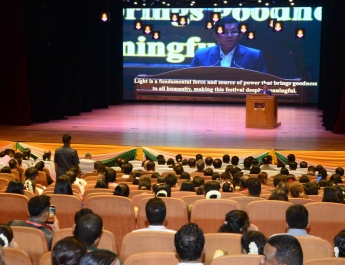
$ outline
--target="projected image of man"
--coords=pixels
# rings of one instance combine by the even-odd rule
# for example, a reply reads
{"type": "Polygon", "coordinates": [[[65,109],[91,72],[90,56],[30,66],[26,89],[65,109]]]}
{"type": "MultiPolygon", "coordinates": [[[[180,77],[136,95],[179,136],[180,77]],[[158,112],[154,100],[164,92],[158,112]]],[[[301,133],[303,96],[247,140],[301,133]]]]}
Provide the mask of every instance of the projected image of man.
{"type": "Polygon", "coordinates": [[[243,35],[239,30],[237,21],[229,17],[226,17],[217,22],[216,29],[218,25],[224,25],[224,29],[223,33],[214,32],[214,36],[217,42],[216,46],[198,49],[195,54],[190,67],[205,66],[215,66],[232,67],[257,71],[267,73],[267,68],[266,63],[263,55],[261,51],[257,49],[251,48],[238,44],[243,35]]]}

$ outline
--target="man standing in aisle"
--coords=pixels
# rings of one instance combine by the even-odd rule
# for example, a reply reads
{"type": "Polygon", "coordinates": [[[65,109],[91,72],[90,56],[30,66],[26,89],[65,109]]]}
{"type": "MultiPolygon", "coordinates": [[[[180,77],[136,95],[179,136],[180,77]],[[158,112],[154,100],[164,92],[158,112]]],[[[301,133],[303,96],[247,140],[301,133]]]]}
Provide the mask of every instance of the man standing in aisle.
{"type": "Polygon", "coordinates": [[[79,163],[79,159],[78,154],[76,150],[70,147],[72,136],[68,134],[64,134],[62,138],[63,146],[64,147],[56,148],[54,158],[56,174],[56,178],[64,174],[69,170],[71,166],[78,165],[79,163]]]}

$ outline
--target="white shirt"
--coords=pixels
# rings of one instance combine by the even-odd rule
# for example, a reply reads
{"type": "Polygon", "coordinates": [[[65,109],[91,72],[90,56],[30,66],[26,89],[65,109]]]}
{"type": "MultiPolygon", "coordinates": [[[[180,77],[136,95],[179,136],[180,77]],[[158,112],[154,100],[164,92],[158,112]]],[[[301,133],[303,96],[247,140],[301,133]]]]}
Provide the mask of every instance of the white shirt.
{"type": "Polygon", "coordinates": [[[150,225],[146,228],[138,229],[133,231],[133,232],[140,231],[156,231],[171,232],[176,233],[176,231],[174,230],[168,229],[163,225],[150,225]]]}
{"type": "Polygon", "coordinates": [[[220,65],[224,67],[230,67],[231,65],[232,60],[235,49],[235,47],[231,52],[226,55],[225,55],[221,49],[220,50],[220,58],[222,58],[220,65]]]}

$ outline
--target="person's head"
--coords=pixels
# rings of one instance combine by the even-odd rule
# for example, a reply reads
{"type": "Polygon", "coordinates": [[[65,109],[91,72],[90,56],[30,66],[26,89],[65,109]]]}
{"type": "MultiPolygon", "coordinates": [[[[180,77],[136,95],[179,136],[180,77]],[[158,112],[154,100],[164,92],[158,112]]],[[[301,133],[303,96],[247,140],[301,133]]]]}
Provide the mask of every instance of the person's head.
{"type": "Polygon", "coordinates": [[[280,188],[276,188],[269,197],[268,200],[275,200],[288,201],[288,192],[287,194],[286,190],[280,188]]]}
{"type": "Polygon", "coordinates": [[[268,174],[265,172],[263,171],[259,173],[258,176],[259,181],[260,179],[261,184],[266,185],[267,183],[268,178],[268,174]]]}
{"type": "Polygon", "coordinates": [[[289,154],[287,157],[288,162],[290,163],[291,162],[295,162],[296,159],[294,154],[289,154]]]}
{"type": "MultiPolygon", "coordinates": [[[[208,193],[212,191],[216,191],[219,192],[220,188],[220,183],[217,181],[209,181],[204,184],[204,192],[206,197],[208,197],[208,193]]],[[[218,198],[218,195],[210,195],[209,199],[218,198]]]]}
{"type": "Polygon", "coordinates": [[[146,165],[146,170],[149,171],[154,171],[155,169],[155,163],[152,161],[148,161],[146,165]]]}
{"type": "Polygon", "coordinates": [[[157,157],[158,166],[159,165],[165,165],[166,163],[166,161],[164,157],[157,157]]]}
{"type": "Polygon", "coordinates": [[[81,259],[79,265],[120,265],[120,261],[117,255],[111,251],[109,250],[99,249],[101,250],[95,250],[84,255],[81,259]]]}
{"type": "Polygon", "coordinates": [[[129,197],[130,191],[130,190],[127,184],[123,183],[118,184],[115,188],[113,194],[118,196],[129,197]]]}
{"type": "Polygon", "coordinates": [[[72,142],[71,141],[72,138],[70,134],[64,134],[62,137],[62,141],[64,145],[68,145],[72,142]]]}
{"type": "Polygon", "coordinates": [[[203,171],[205,168],[205,164],[203,160],[202,159],[198,159],[200,160],[197,160],[196,165],[198,171],[203,171]]]}
{"type": "Polygon", "coordinates": [[[250,174],[259,174],[261,171],[260,166],[258,165],[253,165],[250,169],[250,174]]]}
{"type": "Polygon", "coordinates": [[[14,238],[13,232],[10,226],[6,225],[0,225],[0,245],[3,247],[11,247],[11,243],[13,242],[13,236],[14,238]]]}
{"type": "Polygon", "coordinates": [[[214,172],[212,175],[212,180],[220,180],[220,176],[219,172],[214,172]]]}
{"type": "Polygon", "coordinates": [[[289,170],[287,168],[283,167],[282,169],[281,167],[280,174],[287,176],[288,174],[289,176],[289,170]]]}
{"type": "Polygon", "coordinates": [[[310,183],[306,183],[302,186],[304,186],[304,193],[307,195],[318,195],[319,186],[315,183],[314,183],[308,182],[310,183]]]}
{"type": "Polygon", "coordinates": [[[194,186],[197,187],[198,187],[204,184],[204,180],[203,178],[199,176],[195,176],[193,179],[194,186]]]}
{"type": "Polygon", "coordinates": [[[286,211],[286,221],[288,228],[302,229],[306,229],[309,225],[308,212],[305,206],[297,204],[288,207],[286,211]]]}
{"type": "Polygon", "coordinates": [[[203,159],[203,155],[201,154],[196,154],[195,158],[196,160],[197,161],[201,159],[202,161],[203,159]]]}
{"type": "Polygon", "coordinates": [[[3,173],[7,173],[11,174],[11,168],[8,166],[4,166],[3,169],[2,167],[0,172],[3,173]]]}
{"type": "Polygon", "coordinates": [[[330,183],[334,184],[343,183],[341,176],[342,175],[336,174],[332,174],[329,180],[330,183]]]}
{"type": "Polygon", "coordinates": [[[155,197],[171,197],[171,186],[167,184],[163,183],[165,184],[156,184],[154,187],[155,197]]]}
{"type": "Polygon", "coordinates": [[[188,161],[188,166],[192,168],[195,168],[196,166],[196,159],[192,158],[191,157],[188,161]]]}
{"type": "Polygon", "coordinates": [[[14,169],[18,167],[19,165],[18,161],[15,159],[10,159],[8,163],[9,167],[12,169],[14,169]]]}
{"type": "Polygon", "coordinates": [[[31,179],[32,181],[36,179],[38,176],[38,169],[34,167],[30,167],[25,171],[25,175],[26,179],[31,179]]]}
{"type": "Polygon", "coordinates": [[[85,243],[73,236],[69,236],[71,237],[66,237],[58,241],[55,245],[52,251],[52,265],[78,265],[82,256],[86,254],[87,253],[87,249],[85,243]]]}
{"type": "Polygon", "coordinates": [[[190,180],[191,178],[189,173],[187,172],[182,172],[179,178],[179,179],[183,179],[190,180]]]}
{"type": "Polygon", "coordinates": [[[213,160],[213,167],[216,169],[220,169],[222,166],[222,160],[218,158],[217,158],[213,160]]]}
{"type": "Polygon", "coordinates": [[[239,157],[238,156],[235,156],[231,157],[231,165],[236,166],[238,165],[239,161],[239,157]]]}
{"type": "Polygon", "coordinates": [[[16,179],[12,180],[8,183],[8,185],[6,190],[6,194],[7,193],[24,194],[24,186],[22,182],[16,179]]]}
{"type": "Polygon", "coordinates": [[[83,208],[81,209],[75,213],[74,219],[75,225],[78,222],[79,218],[80,218],[85,215],[90,213],[94,213],[93,212],[91,209],[87,208],[83,208]]]}
{"type": "Polygon", "coordinates": [[[167,166],[169,167],[173,167],[173,166],[175,162],[173,158],[169,158],[167,161],[167,166]]]}
{"type": "Polygon", "coordinates": [[[262,159],[262,164],[265,165],[269,165],[270,161],[269,157],[268,156],[264,156],[262,159]]]}
{"type": "Polygon", "coordinates": [[[225,219],[224,224],[220,227],[219,232],[233,233],[237,233],[241,234],[246,233],[250,225],[250,223],[248,215],[245,211],[239,210],[232,210],[225,215],[225,219]]]}
{"type": "Polygon", "coordinates": [[[345,230],[341,230],[334,238],[334,243],[335,249],[334,247],[335,256],[338,257],[345,258],[345,230]]]}
{"type": "Polygon", "coordinates": [[[126,163],[122,165],[122,169],[123,173],[128,175],[131,174],[131,173],[133,169],[133,165],[130,163],[126,163]]]}
{"type": "Polygon", "coordinates": [[[241,241],[242,251],[244,254],[248,254],[263,255],[263,251],[265,246],[267,242],[267,239],[264,234],[258,231],[248,231],[242,234],[241,241]]]}
{"type": "Polygon", "coordinates": [[[175,156],[176,162],[180,162],[178,163],[182,162],[182,155],[180,154],[178,154],[175,156]]]}
{"type": "Polygon", "coordinates": [[[42,158],[44,161],[50,161],[51,159],[51,150],[47,149],[48,150],[44,150],[44,152],[42,158]]]}
{"type": "Polygon", "coordinates": [[[300,168],[308,168],[308,163],[305,161],[301,161],[300,164],[300,168]]]}
{"type": "Polygon", "coordinates": [[[299,198],[303,196],[304,190],[303,184],[298,181],[292,181],[294,182],[290,182],[288,188],[289,192],[293,198],[299,198]]]}
{"type": "Polygon", "coordinates": [[[103,178],[99,178],[96,183],[95,186],[95,188],[109,188],[108,185],[103,178]]]}
{"type": "Polygon", "coordinates": [[[262,265],[277,265],[281,264],[290,265],[303,265],[303,254],[301,246],[298,240],[294,237],[290,235],[276,235],[269,238],[267,243],[264,248],[264,256],[259,263],[262,265]]]}
{"type": "Polygon", "coordinates": [[[181,175],[184,171],[183,166],[180,164],[174,166],[174,170],[176,174],[177,175],[181,175]]]}
{"type": "Polygon", "coordinates": [[[35,166],[39,171],[43,171],[43,169],[45,165],[43,161],[40,161],[36,163],[35,166]]]}
{"type": "Polygon", "coordinates": [[[94,213],[89,213],[87,214],[82,216],[77,220],[74,231],[74,236],[82,241],[88,246],[97,245],[97,244],[102,233],[103,227],[103,223],[102,218],[98,215],[94,213]]]}
{"type": "Polygon", "coordinates": [[[151,179],[148,175],[144,175],[140,177],[139,182],[138,188],[141,190],[151,190],[151,179]]]}
{"type": "Polygon", "coordinates": [[[299,178],[299,182],[302,183],[309,183],[310,181],[309,177],[307,175],[303,175],[299,178]]]}
{"type": "Polygon", "coordinates": [[[195,189],[193,181],[189,180],[184,181],[181,185],[180,190],[181,191],[186,191],[195,192],[195,189]]]}
{"type": "Polygon", "coordinates": [[[146,204],[145,210],[147,219],[150,225],[163,225],[166,217],[166,206],[164,201],[160,198],[156,197],[157,198],[151,198],[146,204]]]}
{"type": "Polygon", "coordinates": [[[106,167],[103,165],[99,165],[97,169],[98,170],[96,170],[98,175],[103,175],[103,177],[106,171],[106,167]]]}
{"type": "Polygon", "coordinates": [[[104,165],[101,163],[103,162],[98,160],[94,162],[94,170],[97,171],[98,167],[104,165]]]}
{"type": "Polygon", "coordinates": [[[40,195],[31,198],[28,203],[28,209],[30,216],[31,217],[35,219],[46,221],[49,215],[50,199],[50,197],[45,195],[40,195]]]}
{"type": "Polygon", "coordinates": [[[107,184],[116,182],[116,171],[112,168],[107,168],[106,170],[104,179],[106,183],[107,184]]]}
{"type": "Polygon", "coordinates": [[[221,25],[224,25],[224,30],[221,34],[217,32],[214,35],[216,41],[220,44],[222,51],[226,54],[233,50],[236,46],[240,39],[242,38],[243,34],[239,31],[238,26],[239,25],[237,21],[230,17],[225,17],[221,19],[216,23],[215,28],[217,28],[221,25]]]}
{"type": "Polygon", "coordinates": [[[274,187],[278,186],[279,183],[287,181],[286,180],[286,176],[282,174],[278,174],[273,177],[273,181],[274,187]]]}
{"type": "Polygon", "coordinates": [[[56,182],[54,190],[54,194],[60,194],[73,195],[72,187],[70,177],[67,175],[62,175],[56,179],[56,182]]]}
{"type": "Polygon", "coordinates": [[[177,178],[175,174],[168,174],[165,178],[165,183],[169,185],[170,187],[174,187],[175,186],[177,182],[177,178]]]}
{"type": "Polygon", "coordinates": [[[205,161],[206,166],[212,166],[213,160],[213,158],[211,157],[207,157],[206,156],[205,161]]]}
{"type": "Polygon", "coordinates": [[[212,176],[213,174],[213,169],[211,168],[206,168],[204,171],[204,175],[207,176],[212,176]]]}
{"type": "Polygon", "coordinates": [[[257,178],[249,178],[246,183],[247,185],[248,191],[250,196],[260,196],[261,190],[261,183],[259,179],[257,178]]]}
{"type": "Polygon", "coordinates": [[[247,180],[251,177],[248,175],[242,175],[240,178],[240,185],[241,189],[246,189],[247,187],[247,180]]]}
{"type": "Polygon", "coordinates": [[[326,169],[322,168],[321,167],[318,171],[318,175],[319,173],[322,177],[322,179],[327,179],[327,174],[328,176],[326,169]]]}
{"type": "Polygon", "coordinates": [[[230,156],[228,154],[224,154],[222,160],[223,163],[229,164],[230,162],[230,156]]]}
{"type": "Polygon", "coordinates": [[[344,176],[344,168],[340,167],[339,167],[335,169],[335,173],[341,175],[339,176],[344,176]]]}
{"type": "Polygon", "coordinates": [[[340,203],[344,203],[344,197],[342,191],[342,189],[337,185],[333,185],[335,186],[328,186],[324,188],[324,192],[322,202],[329,202],[340,203]]]}
{"type": "Polygon", "coordinates": [[[191,223],[182,226],[176,233],[174,239],[174,243],[176,251],[179,257],[181,262],[185,261],[189,262],[190,261],[201,261],[205,243],[205,239],[203,231],[199,228],[197,224],[191,223]]]}
{"type": "Polygon", "coordinates": [[[244,168],[248,169],[249,167],[250,169],[252,162],[251,164],[251,159],[248,157],[244,159],[243,164],[244,168]]]}
{"type": "Polygon", "coordinates": [[[69,168],[69,170],[65,173],[71,177],[71,182],[74,183],[76,179],[77,178],[81,178],[82,172],[79,166],[80,165],[74,165],[69,168]],[[71,173],[74,172],[74,174],[71,173]]]}

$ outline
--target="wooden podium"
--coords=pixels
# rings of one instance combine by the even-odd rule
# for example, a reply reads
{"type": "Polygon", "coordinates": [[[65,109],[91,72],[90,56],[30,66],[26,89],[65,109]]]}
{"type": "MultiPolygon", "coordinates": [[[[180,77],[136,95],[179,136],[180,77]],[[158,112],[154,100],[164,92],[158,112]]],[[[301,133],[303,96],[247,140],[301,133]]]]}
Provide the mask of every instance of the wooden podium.
{"type": "Polygon", "coordinates": [[[272,96],[264,94],[251,94],[246,96],[246,128],[275,128],[280,126],[282,124],[277,122],[277,108],[278,104],[275,96],[272,96]]]}

